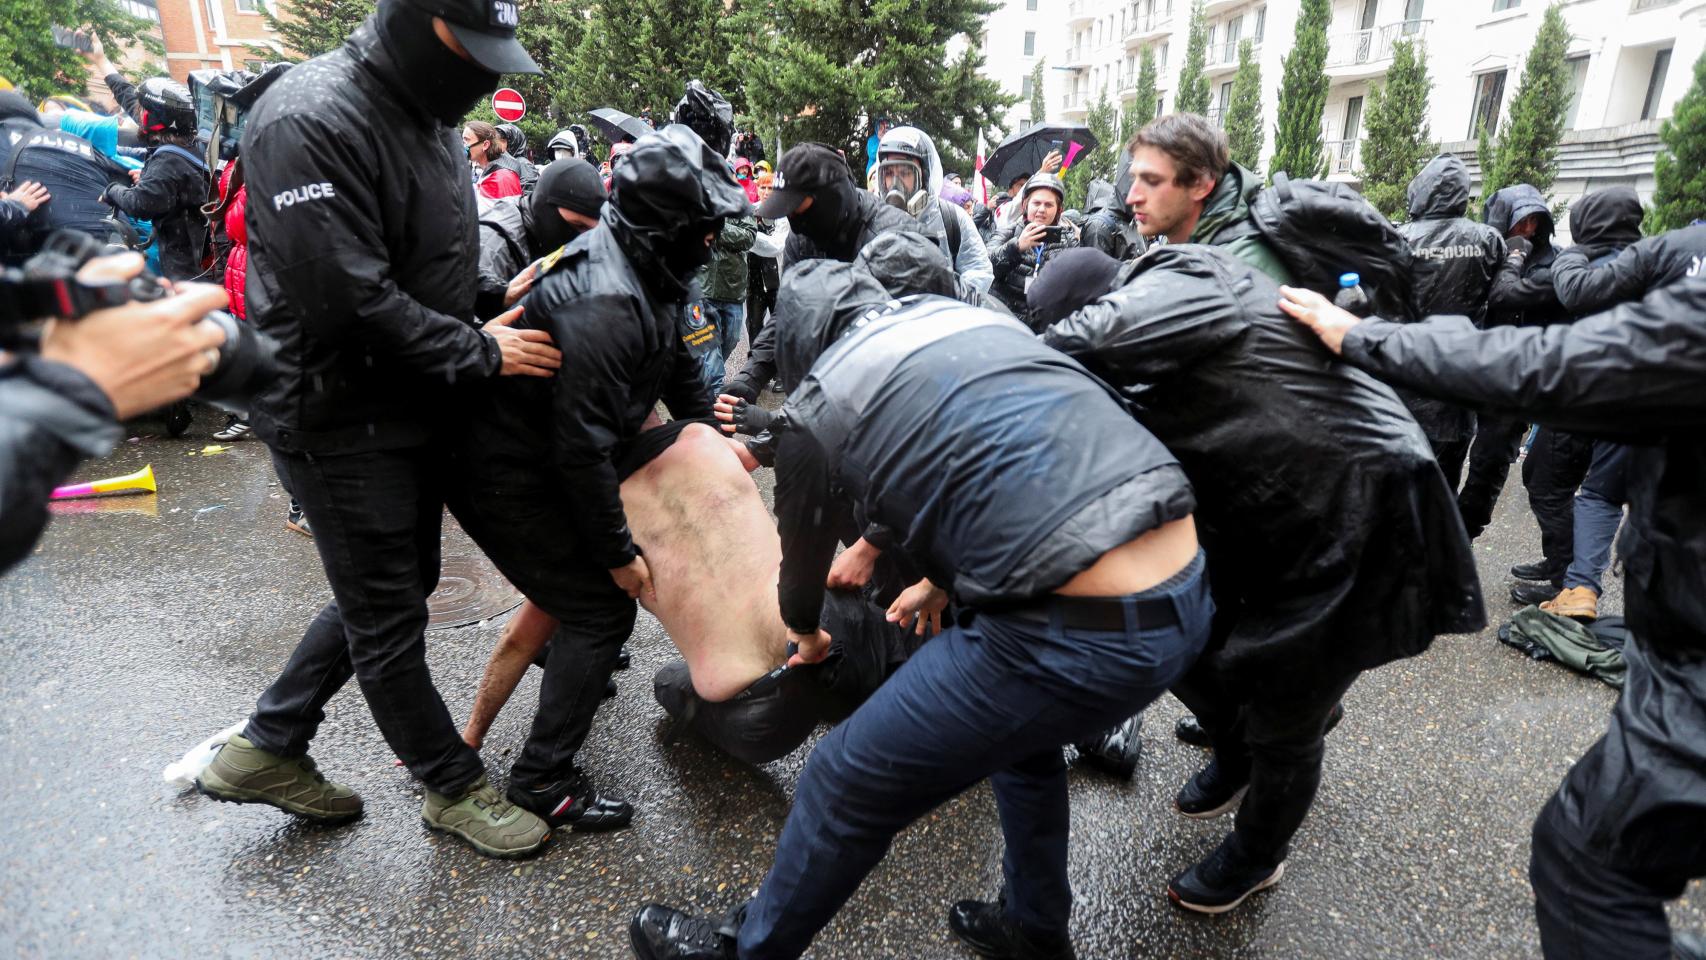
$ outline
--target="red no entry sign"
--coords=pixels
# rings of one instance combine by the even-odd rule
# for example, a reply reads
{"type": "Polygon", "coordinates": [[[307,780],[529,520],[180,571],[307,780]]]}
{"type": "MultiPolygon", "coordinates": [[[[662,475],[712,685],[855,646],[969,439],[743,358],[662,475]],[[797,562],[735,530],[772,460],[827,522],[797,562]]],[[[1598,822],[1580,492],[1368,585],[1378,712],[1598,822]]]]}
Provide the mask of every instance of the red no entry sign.
{"type": "Polygon", "coordinates": [[[524,116],[526,111],[522,96],[519,92],[511,88],[500,88],[493,94],[492,101],[494,112],[499,119],[506,122],[518,121],[524,116]]]}

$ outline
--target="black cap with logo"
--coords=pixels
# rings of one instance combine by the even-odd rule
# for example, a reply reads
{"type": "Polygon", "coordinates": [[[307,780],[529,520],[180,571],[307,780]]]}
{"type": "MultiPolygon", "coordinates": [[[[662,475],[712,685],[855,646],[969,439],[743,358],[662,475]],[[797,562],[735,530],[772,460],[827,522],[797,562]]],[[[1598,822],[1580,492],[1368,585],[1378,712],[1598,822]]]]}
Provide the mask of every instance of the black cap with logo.
{"type": "Polygon", "coordinates": [[[807,142],[791,147],[781,158],[773,179],[771,195],[757,208],[757,217],[770,220],[786,217],[795,212],[801,201],[823,187],[844,180],[851,180],[851,175],[846,162],[835,149],[823,144],[807,142]]]}
{"type": "Polygon", "coordinates": [[[451,32],[477,65],[494,74],[526,73],[538,75],[542,71],[515,36],[519,20],[519,5],[517,0],[406,0],[410,5],[443,19],[451,32]]]}

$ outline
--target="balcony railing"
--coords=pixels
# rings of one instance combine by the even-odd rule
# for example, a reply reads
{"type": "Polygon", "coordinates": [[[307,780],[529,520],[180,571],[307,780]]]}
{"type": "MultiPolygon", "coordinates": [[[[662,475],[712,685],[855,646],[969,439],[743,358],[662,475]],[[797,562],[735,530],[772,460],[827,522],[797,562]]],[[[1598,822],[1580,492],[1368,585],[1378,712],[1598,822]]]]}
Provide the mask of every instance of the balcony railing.
{"type": "Polygon", "coordinates": [[[1212,106],[1207,110],[1206,119],[1217,128],[1224,128],[1225,116],[1226,111],[1219,106],[1212,106]]]}
{"type": "Polygon", "coordinates": [[[1062,110],[1067,111],[1079,111],[1088,109],[1089,99],[1087,94],[1080,92],[1071,92],[1062,96],[1062,110]]]}
{"type": "Polygon", "coordinates": [[[1403,39],[1419,40],[1424,37],[1431,20],[1406,20],[1379,27],[1336,34],[1329,38],[1329,49],[1325,66],[1329,68],[1355,66],[1382,62],[1391,58],[1394,43],[1403,39]]]}
{"type": "Polygon", "coordinates": [[[1066,48],[1060,64],[1065,69],[1082,69],[1088,66],[1090,61],[1089,48],[1084,46],[1075,46],[1066,48]]]}
{"type": "Polygon", "coordinates": [[[1360,139],[1356,140],[1328,140],[1323,143],[1327,156],[1329,174],[1353,174],[1360,164],[1360,139]]]}
{"type": "Polygon", "coordinates": [[[1147,16],[1133,18],[1124,35],[1124,39],[1131,39],[1135,37],[1142,37],[1166,31],[1170,28],[1173,18],[1171,14],[1154,13],[1147,16]]]}
{"type": "MultiPolygon", "coordinates": [[[[1208,47],[1205,53],[1205,67],[1237,66],[1240,48],[1245,39],[1252,38],[1240,38],[1229,41],[1217,43],[1208,47]]],[[[1259,52],[1261,47],[1260,41],[1252,40],[1253,52],[1259,52]]]]}

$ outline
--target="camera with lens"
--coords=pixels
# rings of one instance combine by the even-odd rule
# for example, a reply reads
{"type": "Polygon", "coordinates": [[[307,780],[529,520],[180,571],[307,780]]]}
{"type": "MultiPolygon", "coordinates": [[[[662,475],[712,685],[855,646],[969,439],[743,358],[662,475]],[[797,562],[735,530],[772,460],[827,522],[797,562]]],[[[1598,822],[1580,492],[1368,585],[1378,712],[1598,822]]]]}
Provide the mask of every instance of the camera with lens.
{"type": "MultiPolygon", "coordinates": [[[[88,313],[134,301],[153,301],[170,295],[157,277],[144,273],[126,281],[110,283],[84,283],[76,278],[77,271],[92,258],[103,253],[103,245],[86,234],[61,230],[48,237],[41,250],[20,267],[0,270],[0,350],[36,352],[42,326],[49,318],[72,323],[88,313]]],[[[215,368],[204,376],[194,398],[237,412],[245,412],[255,392],[277,375],[278,341],[224,311],[212,311],[204,318],[222,329],[225,336],[215,368]]]]}

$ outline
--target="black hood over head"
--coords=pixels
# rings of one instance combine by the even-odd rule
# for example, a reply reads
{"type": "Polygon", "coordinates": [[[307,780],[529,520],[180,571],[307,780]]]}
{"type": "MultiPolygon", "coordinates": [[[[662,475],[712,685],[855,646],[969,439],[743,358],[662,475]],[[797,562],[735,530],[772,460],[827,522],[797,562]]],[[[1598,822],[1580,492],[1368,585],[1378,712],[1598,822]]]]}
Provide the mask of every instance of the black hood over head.
{"type": "Polygon", "coordinates": [[[548,252],[568,243],[584,231],[564,220],[555,208],[561,208],[597,218],[605,202],[606,193],[598,171],[579,157],[552,163],[543,169],[532,193],[521,200],[520,206],[529,239],[535,251],[548,252]]]}
{"type": "MultiPolygon", "coordinates": [[[[376,31],[390,63],[368,56],[356,46],[357,55],[368,61],[401,93],[443,124],[454,125],[497,87],[499,77],[464,59],[449,49],[434,31],[431,13],[404,0],[382,0],[368,22],[376,31]]],[[[349,41],[354,46],[362,39],[360,28],[349,41]]]]}
{"type": "Polygon", "coordinates": [[[854,264],[864,270],[884,287],[890,296],[897,298],[915,294],[932,294],[953,298],[957,297],[957,286],[955,274],[946,257],[934,241],[916,232],[883,233],[872,240],[857,254],[854,264]]]}
{"type": "Polygon", "coordinates": [[[0,91],[0,121],[17,120],[24,120],[36,125],[40,125],[41,119],[38,113],[23,95],[14,90],[0,91]]]}
{"type": "Polygon", "coordinates": [[[1061,250],[1050,263],[1048,269],[1038,274],[1025,295],[1037,329],[1048,326],[1114,290],[1122,262],[1098,249],[1087,246],[1061,250]]]}
{"type": "Polygon", "coordinates": [[[720,229],[723,219],[751,213],[751,205],[726,162],[688,127],[673,123],[638,140],[613,173],[609,199],[601,214],[629,258],[654,270],[640,272],[664,281],[675,292],[686,291],[695,272],[709,260],[711,250],[702,243],[705,234],[720,229]]]}
{"type": "Polygon", "coordinates": [[[1551,212],[1543,196],[1536,187],[1528,184],[1518,184],[1498,190],[1486,205],[1485,222],[1507,237],[1512,226],[1530,215],[1540,214],[1540,224],[1534,235],[1535,246],[1549,245],[1556,228],[1551,212]]]}
{"type": "Polygon", "coordinates": [[[1114,207],[1117,203],[1114,185],[1107,181],[1099,178],[1091,181],[1087,189],[1083,210],[1086,215],[1094,214],[1102,210],[1114,207]]]}
{"type": "Polygon", "coordinates": [[[1135,179],[1131,171],[1131,156],[1128,151],[1121,149],[1118,163],[1115,171],[1113,185],[1115,196],[1111,209],[1126,223],[1130,224],[1134,218],[1126,199],[1130,194],[1135,179]]]}
{"type": "Polygon", "coordinates": [[[734,131],[732,105],[722,96],[706,87],[700,80],[689,80],[683,96],[674,109],[671,121],[687,126],[700,136],[719,156],[727,156],[734,131]]]}
{"type": "Polygon", "coordinates": [[[784,387],[790,393],[798,390],[817,359],[859,321],[880,312],[892,299],[882,286],[864,270],[845,262],[813,259],[800,262],[788,272],[779,291],[772,321],[777,327],[777,368],[784,387]]]}
{"type": "Polygon", "coordinates": [[[1623,248],[1641,239],[1641,226],[1644,210],[1635,189],[1628,186],[1616,186],[1586,194],[1568,211],[1572,243],[1596,248],[1601,253],[1623,248]]]}
{"type": "Polygon", "coordinates": [[[1466,213],[1469,201],[1471,180],[1467,168],[1461,159],[1451,154],[1441,154],[1432,159],[1408,185],[1406,193],[1408,214],[1411,220],[1460,218],[1466,213]]]}

